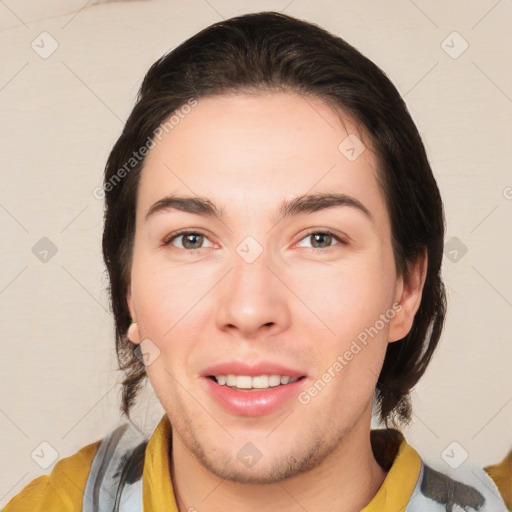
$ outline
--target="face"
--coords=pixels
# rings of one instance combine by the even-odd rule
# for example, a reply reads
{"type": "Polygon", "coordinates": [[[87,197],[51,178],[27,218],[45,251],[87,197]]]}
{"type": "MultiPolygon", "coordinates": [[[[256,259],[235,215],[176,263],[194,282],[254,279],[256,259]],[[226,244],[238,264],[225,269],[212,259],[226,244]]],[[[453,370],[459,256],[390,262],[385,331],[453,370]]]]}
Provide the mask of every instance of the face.
{"type": "Polygon", "coordinates": [[[349,133],[363,139],[356,125],[321,102],[289,93],[205,97],[147,153],[138,192],[135,236],[128,300],[131,317],[138,325],[137,341],[148,354],[147,375],[173,426],[173,446],[193,455],[204,467],[221,478],[254,483],[277,481],[315,467],[332,454],[352,431],[369,431],[373,395],[388,343],[406,335],[412,320],[407,289],[396,273],[391,243],[391,228],[383,194],[377,182],[377,166],[369,146],[356,158],[343,142],[349,133]],[[316,200],[293,201],[303,195],[316,195],[316,200]],[[280,208],[291,201],[287,211],[280,208]]]}

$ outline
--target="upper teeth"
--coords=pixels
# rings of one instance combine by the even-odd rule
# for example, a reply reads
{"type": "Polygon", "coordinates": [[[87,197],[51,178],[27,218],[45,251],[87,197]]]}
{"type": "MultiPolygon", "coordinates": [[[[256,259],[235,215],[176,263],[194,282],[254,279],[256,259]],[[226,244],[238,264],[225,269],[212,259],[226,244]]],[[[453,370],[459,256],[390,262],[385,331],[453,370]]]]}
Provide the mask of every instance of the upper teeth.
{"type": "Polygon", "coordinates": [[[234,375],[216,375],[215,378],[218,384],[223,385],[231,386],[243,389],[247,389],[256,388],[261,389],[278,386],[278,385],[291,383],[297,381],[298,377],[294,377],[275,375],[263,375],[251,377],[252,376],[234,375]]]}

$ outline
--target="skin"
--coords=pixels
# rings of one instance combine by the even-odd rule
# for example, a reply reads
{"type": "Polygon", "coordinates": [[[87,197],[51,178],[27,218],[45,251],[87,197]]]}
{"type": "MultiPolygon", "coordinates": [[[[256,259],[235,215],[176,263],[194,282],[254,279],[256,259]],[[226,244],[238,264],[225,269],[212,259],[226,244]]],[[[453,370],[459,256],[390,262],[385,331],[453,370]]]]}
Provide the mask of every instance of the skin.
{"type": "Polygon", "coordinates": [[[127,299],[132,318],[138,327],[130,336],[134,343],[149,339],[161,353],[147,367],[148,377],[172,424],[173,441],[170,470],[180,512],[193,507],[203,512],[271,510],[290,511],[359,511],[372,500],[387,475],[375,460],[370,443],[372,399],[388,343],[398,341],[408,333],[420,303],[426,268],[425,256],[410,266],[410,279],[406,282],[396,274],[391,242],[391,227],[383,193],[376,180],[377,166],[370,146],[353,162],[337,149],[348,133],[360,134],[359,127],[346,116],[341,117],[323,102],[289,93],[268,93],[256,95],[236,94],[203,98],[148,154],[139,185],[133,257],[127,299]],[[399,302],[401,310],[306,406],[293,399],[272,414],[256,417],[230,414],[206,392],[201,372],[211,364],[236,359],[242,361],[271,360],[307,373],[300,390],[306,390],[347,350],[356,336],[399,302]],[[307,193],[342,192],[360,201],[370,212],[372,219],[354,207],[342,206],[278,220],[277,209],[281,201],[307,193]],[[152,204],[170,194],[206,196],[224,209],[223,221],[173,209],[145,217],[152,204]],[[253,263],[246,263],[235,250],[248,235],[258,241],[263,252],[253,263]],[[245,467],[236,454],[249,441],[263,454],[253,467],[245,467]],[[195,241],[181,235],[166,246],[162,242],[174,232],[189,227],[206,236],[195,241]],[[309,232],[332,231],[347,243],[329,237],[316,242],[309,232]],[[200,248],[191,253],[186,245],[200,248]]]}

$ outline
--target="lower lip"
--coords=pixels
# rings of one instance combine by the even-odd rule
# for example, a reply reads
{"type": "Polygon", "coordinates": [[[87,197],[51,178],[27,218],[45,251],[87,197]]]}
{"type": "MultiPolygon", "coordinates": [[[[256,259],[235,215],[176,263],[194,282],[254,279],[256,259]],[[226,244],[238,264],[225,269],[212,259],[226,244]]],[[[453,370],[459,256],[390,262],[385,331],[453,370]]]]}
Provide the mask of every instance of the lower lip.
{"type": "Polygon", "coordinates": [[[220,405],[230,413],[235,414],[249,416],[260,416],[271,413],[281,407],[289,400],[296,396],[300,387],[302,387],[305,378],[302,378],[292,383],[255,391],[256,390],[237,390],[224,385],[220,385],[211,378],[205,378],[206,384],[208,391],[220,405]]]}

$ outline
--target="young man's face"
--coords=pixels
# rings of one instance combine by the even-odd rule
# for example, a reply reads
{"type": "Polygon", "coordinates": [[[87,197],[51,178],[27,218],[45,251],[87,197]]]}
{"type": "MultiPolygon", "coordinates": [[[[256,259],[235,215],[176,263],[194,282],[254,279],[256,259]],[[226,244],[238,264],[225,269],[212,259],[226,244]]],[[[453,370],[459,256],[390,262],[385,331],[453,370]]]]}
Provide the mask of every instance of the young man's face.
{"type": "MultiPolygon", "coordinates": [[[[175,454],[192,454],[203,466],[222,478],[250,482],[277,481],[309,469],[332,456],[348,437],[368,440],[373,396],[388,342],[402,338],[409,330],[417,304],[414,293],[396,275],[391,242],[391,228],[383,194],[378,184],[376,164],[370,148],[350,150],[347,131],[337,115],[323,103],[289,93],[205,97],[148,152],[138,191],[136,231],[128,301],[132,317],[138,324],[143,351],[148,351],[147,375],[172,424],[175,454]],[[206,198],[222,212],[222,218],[173,208],[157,209],[147,215],[153,205],[167,196],[206,198]],[[314,211],[299,209],[281,217],[280,205],[306,194],[343,194],[348,201],[314,211]],[[233,381],[241,390],[217,383],[211,375],[247,376],[233,381]],[[278,376],[299,378],[294,382],[277,386],[278,376]],[[196,235],[181,235],[167,242],[183,228],[196,235]],[[251,391],[243,386],[270,386],[251,391]]],[[[358,129],[344,117],[346,129],[360,139],[358,129]]]]}

